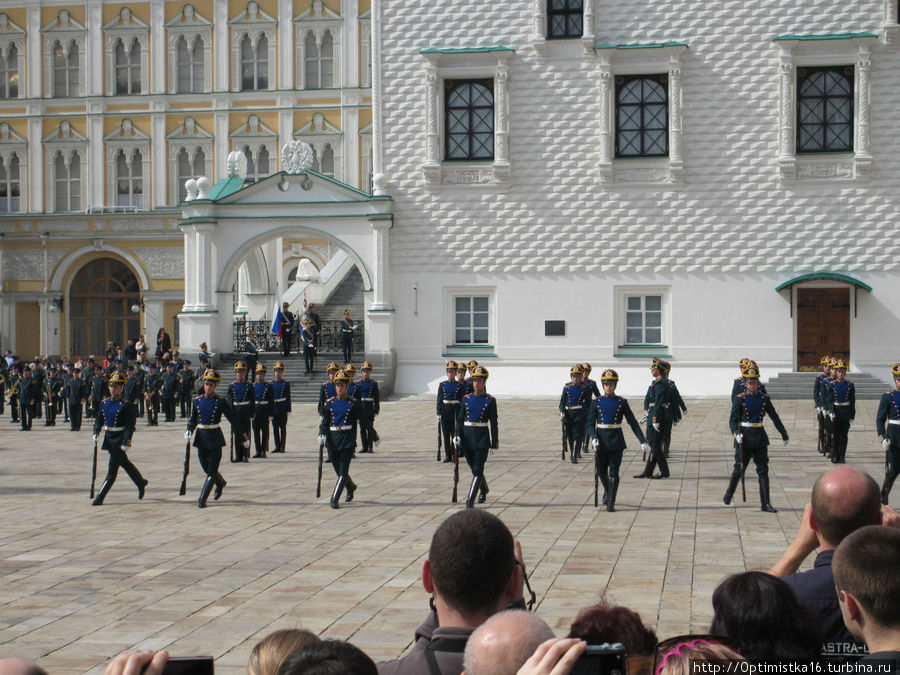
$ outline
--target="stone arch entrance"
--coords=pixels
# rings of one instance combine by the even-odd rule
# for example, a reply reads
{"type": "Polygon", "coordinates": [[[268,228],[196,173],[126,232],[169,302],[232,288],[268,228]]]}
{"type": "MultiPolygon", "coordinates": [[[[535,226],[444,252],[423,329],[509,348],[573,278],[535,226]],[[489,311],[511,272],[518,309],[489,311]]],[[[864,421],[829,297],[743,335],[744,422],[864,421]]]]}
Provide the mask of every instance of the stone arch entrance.
{"type": "Polygon", "coordinates": [[[69,291],[69,336],[71,353],[78,355],[103,354],[109,341],[123,347],[128,338],[136,338],[140,333],[140,318],[131,312],[131,306],[139,302],[141,295],[139,279],[133,270],[123,262],[113,257],[101,257],[87,262],[73,277],[69,291]]]}

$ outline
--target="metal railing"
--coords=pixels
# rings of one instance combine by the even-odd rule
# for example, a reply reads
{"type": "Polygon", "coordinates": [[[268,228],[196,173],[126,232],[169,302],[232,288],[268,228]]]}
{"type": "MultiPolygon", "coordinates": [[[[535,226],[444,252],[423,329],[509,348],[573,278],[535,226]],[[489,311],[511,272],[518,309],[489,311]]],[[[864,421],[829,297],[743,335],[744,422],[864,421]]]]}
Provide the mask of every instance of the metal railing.
{"type": "MultiPolygon", "coordinates": [[[[234,319],[233,324],[233,342],[232,346],[235,353],[243,352],[244,344],[247,340],[247,333],[250,329],[255,332],[254,341],[260,351],[282,351],[282,339],[271,332],[271,320],[252,320],[234,319]]],[[[321,330],[318,336],[317,352],[322,353],[338,353],[342,352],[341,343],[341,320],[331,321],[322,321],[321,330]]],[[[364,336],[364,325],[356,321],[353,340],[353,352],[357,354],[363,353],[365,341],[364,336]]],[[[292,349],[297,351],[299,342],[297,326],[296,325],[292,337],[292,349]]]]}

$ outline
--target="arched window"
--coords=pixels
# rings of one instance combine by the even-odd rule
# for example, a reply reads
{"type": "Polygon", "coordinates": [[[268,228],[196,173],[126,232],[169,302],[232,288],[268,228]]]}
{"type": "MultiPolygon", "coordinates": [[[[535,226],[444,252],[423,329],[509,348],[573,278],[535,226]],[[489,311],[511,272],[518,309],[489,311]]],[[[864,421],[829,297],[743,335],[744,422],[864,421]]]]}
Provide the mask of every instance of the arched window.
{"type": "Polygon", "coordinates": [[[74,277],[71,288],[69,304],[71,332],[71,353],[82,356],[103,353],[107,341],[111,340],[120,345],[124,345],[127,339],[139,337],[140,318],[130,312],[131,305],[139,303],[140,289],[137,278],[130,268],[120,261],[110,258],[102,258],[86,264],[74,277]]]}
{"type": "Polygon", "coordinates": [[[667,92],[668,74],[624,76],[616,76],[616,157],[668,156],[668,105],[667,92]]]}
{"type": "Polygon", "coordinates": [[[136,38],[128,50],[120,38],[115,44],[115,64],[116,94],[141,94],[140,49],[140,43],[136,38]]]}
{"type": "Polygon", "coordinates": [[[5,56],[0,52],[0,99],[17,98],[19,93],[18,54],[17,49],[15,45],[10,45],[6,52],[5,56]]]}
{"type": "Polygon", "coordinates": [[[853,96],[854,68],[850,66],[814,68],[801,67],[797,69],[798,95],[797,153],[807,153],[853,151],[853,96]]]}
{"type": "Polygon", "coordinates": [[[323,150],[320,166],[320,173],[334,178],[334,152],[330,144],[326,144],[323,150]]]}
{"type": "Polygon", "coordinates": [[[311,31],[307,33],[305,43],[305,87],[308,89],[315,89],[320,87],[319,48],[316,42],[315,36],[311,31]]]}
{"type": "Polygon", "coordinates": [[[245,155],[247,162],[247,169],[246,180],[257,181],[270,175],[269,155],[268,150],[264,147],[260,147],[255,156],[249,145],[244,145],[241,150],[245,155]]]}
{"type": "Polygon", "coordinates": [[[73,41],[67,52],[61,42],[56,41],[53,50],[53,97],[69,97],[78,95],[79,75],[79,51],[78,44],[73,41]]]}
{"type": "Polygon", "coordinates": [[[241,90],[255,90],[268,88],[268,41],[265,35],[260,36],[255,47],[247,34],[241,39],[241,90]]]}
{"type": "Polygon", "coordinates": [[[494,113],[493,80],[445,80],[446,91],[445,103],[446,127],[446,160],[477,160],[494,159],[494,113]]]}
{"type": "Polygon", "coordinates": [[[184,202],[187,196],[185,183],[188,179],[206,175],[205,160],[205,154],[202,148],[195,148],[192,159],[189,151],[183,147],[178,151],[176,158],[177,168],[177,175],[178,203],[184,202]]]}
{"type": "Polygon", "coordinates": [[[20,211],[20,192],[21,188],[20,175],[20,165],[18,155],[13,152],[8,161],[6,161],[0,156],[0,213],[10,213],[20,211]]]}
{"type": "Polygon", "coordinates": [[[186,37],[180,36],[176,44],[177,76],[177,93],[198,93],[203,91],[204,45],[202,37],[196,36],[193,45],[189,46],[186,37]]]}
{"type": "Polygon", "coordinates": [[[333,87],[334,75],[334,66],[333,39],[330,32],[326,32],[323,37],[319,52],[320,60],[320,88],[329,88],[333,87]]]}
{"type": "Polygon", "coordinates": [[[142,172],[143,168],[141,151],[137,148],[132,152],[130,160],[124,149],[120,149],[116,155],[115,165],[116,169],[116,206],[133,206],[139,210],[143,208],[143,199],[142,172]]]}
{"type": "Polygon", "coordinates": [[[57,152],[54,161],[54,171],[55,191],[54,210],[60,212],[81,211],[81,158],[76,150],[71,155],[67,162],[62,152],[57,152]]]}

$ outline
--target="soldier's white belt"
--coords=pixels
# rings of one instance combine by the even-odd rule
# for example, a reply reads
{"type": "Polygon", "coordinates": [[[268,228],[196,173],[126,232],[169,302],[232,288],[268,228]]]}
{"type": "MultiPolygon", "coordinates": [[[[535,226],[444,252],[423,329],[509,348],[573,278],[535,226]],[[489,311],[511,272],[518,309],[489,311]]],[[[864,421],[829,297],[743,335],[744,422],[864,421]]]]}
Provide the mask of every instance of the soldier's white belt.
{"type": "Polygon", "coordinates": [[[279,398],[275,398],[274,401],[277,402],[283,402],[287,400],[287,398],[286,397],[283,397],[279,398]]]}
{"type": "Polygon", "coordinates": [[[346,425],[342,426],[333,426],[329,427],[331,431],[346,431],[351,430],[353,429],[352,425],[346,425]]]}
{"type": "Polygon", "coordinates": [[[584,408],[584,405],[581,405],[577,406],[565,406],[566,411],[567,410],[580,410],[584,408]]]}
{"type": "Polygon", "coordinates": [[[616,429],[621,428],[621,424],[596,424],[596,428],[599,429],[616,429]]]}
{"type": "Polygon", "coordinates": [[[890,419],[889,421],[888,419],[888,424],[899,425],[900,425],[900,419],[890,419]]]}
{"type": "Polygon", "coordinates": [[[220,428],[220,424],[212,424],[206,425],[202,424],[198,424],[196,428],[199,429],[215,429],[220,428]]]}
{"type": "Polygon", "coordinates": [[[851,404],[848,402],[834,402],[833,405],[836,406],[848,406],[851,404]]]}
{"type": "Polygon", "coordinates": [[[270,401],[264,400],[257,400],[256,403],[257,406],[262,405],[267,405],[271,402],[270,401]]]}
{"type": "Polygon", "coordinates": [[[119,432],[123,431],[127,428],[126,427],[120,426],[114,427],[104,426],[104,430],[106,431],[115,432],[119,432]]]}
{"type": "Polygon", "coordinates": [[[742,427],[747,427],[756,428],[763,427],[763,423],[744,422],[740,422],[742,427]]]}
{"type": "Polygon", "coordinates": [[[451,405],[457,404],[461,401],[457,400],[449,400],[445,399],[442,401],[444,404],[451,405]]]}
{"type": "Polygon", "coordinates": [[[232,404],[236,406],[249,405],[250,403],[250,401],[240,401],[239,402],[235,402],[232,404]]]}
{"type": "Polygon", "coordinates": [[[488,422],[473,422],[465,421],[463,426],[476,427],[486,427],[488,426],[488,422]]]}
{"type": "Polygon", "coordinates": [[[374,397],[361,397],[360,401],[374,401],[374,397]]]}

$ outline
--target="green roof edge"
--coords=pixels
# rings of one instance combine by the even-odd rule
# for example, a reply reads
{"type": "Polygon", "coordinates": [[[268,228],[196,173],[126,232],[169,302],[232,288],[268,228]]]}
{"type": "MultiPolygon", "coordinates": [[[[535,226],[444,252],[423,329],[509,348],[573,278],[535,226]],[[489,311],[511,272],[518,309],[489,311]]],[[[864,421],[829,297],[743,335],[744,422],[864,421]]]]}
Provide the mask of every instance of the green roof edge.
{"type": "Polygon", "coordinates": [[[421,54],[449,54],[472,53],[480,53],[502,51],[515,51],[515,49],[506,46],[498,45],[499,46],[478,47],[442,48],[430,47],[420,51],[421,54]]]}
{"type": "Polygon", "coordinates": [[[628,49],[651,48],[661,48],[675,46],[688,47],[687,43],[679,41],[666,41],[662,42],[638,43],[627,43],[619,44],[605,43],[596,45],[592,48],[596,50],[603,49],[628,49]]]}
{"type": "Polygon", "coordinates": [[[784,282],[776,287],[776,291],[780,291],[785,288],[794,284],[804,281],[816,279],[824,279],[841,281],[859,287],[871,293],[872,287],[865,283],[851,276],[839,273],[827,272],[813,272],[798,276],[784,282]]]}
{"type": "Polygon", "coordinates": [[[246,180],[235,176],[223,178],[217,181],[209,193],[209,199],[213,201],[226,197],[240,190],[246,180]]]}
{"type": "Polygon", "coordinates": [[[867,38],[878,38],[877,34],[869,32],[859,32],[855,33],[816,34],[803,35],[788,34],[776,36],[773,41],[798,40],[804,41],[811,40],[826,40],[849,39],[864,37],[867,38]]]}

